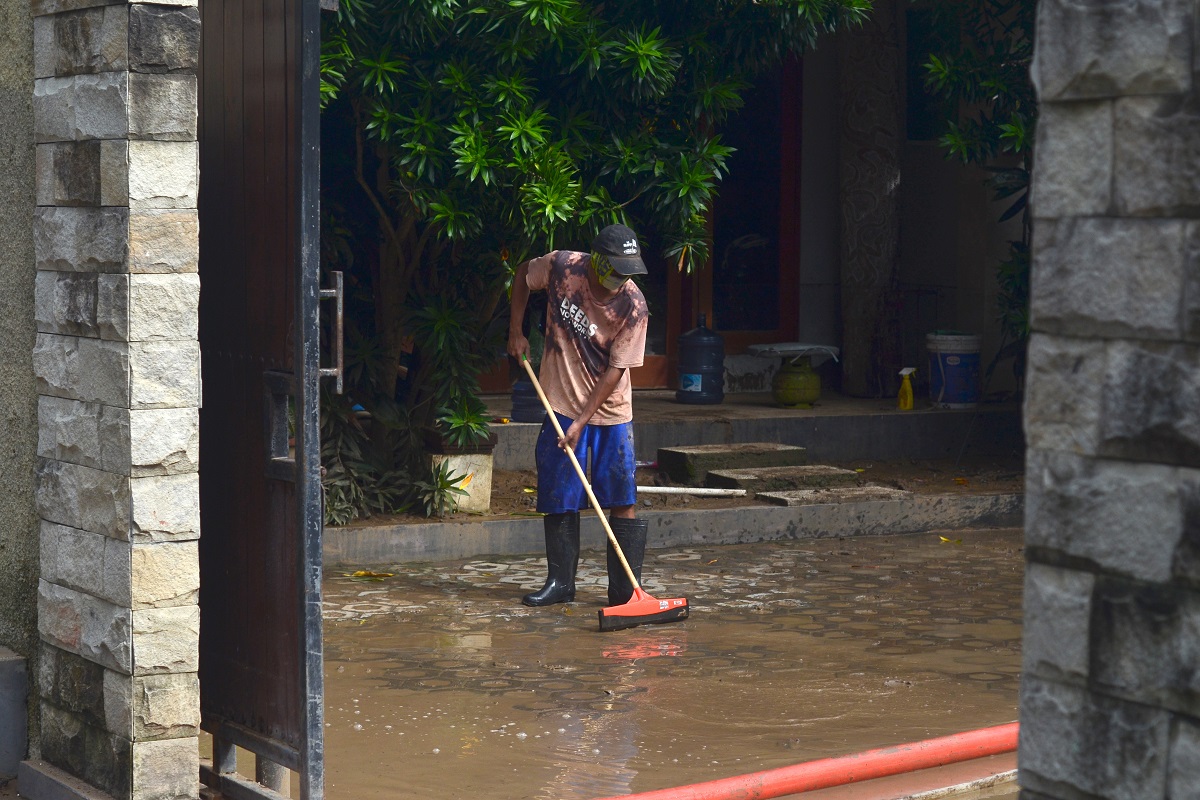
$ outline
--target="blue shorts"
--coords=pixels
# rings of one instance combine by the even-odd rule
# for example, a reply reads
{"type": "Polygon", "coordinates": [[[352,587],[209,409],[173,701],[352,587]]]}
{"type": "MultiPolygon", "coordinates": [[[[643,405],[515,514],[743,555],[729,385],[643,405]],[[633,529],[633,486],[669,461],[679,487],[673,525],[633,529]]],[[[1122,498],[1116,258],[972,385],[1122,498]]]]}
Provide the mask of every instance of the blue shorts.
{"type": "MultiPolygon", "coordinates": [[[[587,473],[594,492],[602,508],[630,506],[636,502],[636,471],[632,422],[610,425],[586,425],[575,450],[580,464],[587,473]],[[591,458],[590,470],[588,460],[589,450],[591,458]]],[[[546,514],[568,513],[590,507],[590,502],[569,458],[558,446],[558,435],[547,417],[543,422],[536,447],[536,459],[538,478],[537,511],[546,514]]],[[[565,432],[573,420],[560,414],[555,414],[565,432]]]]}

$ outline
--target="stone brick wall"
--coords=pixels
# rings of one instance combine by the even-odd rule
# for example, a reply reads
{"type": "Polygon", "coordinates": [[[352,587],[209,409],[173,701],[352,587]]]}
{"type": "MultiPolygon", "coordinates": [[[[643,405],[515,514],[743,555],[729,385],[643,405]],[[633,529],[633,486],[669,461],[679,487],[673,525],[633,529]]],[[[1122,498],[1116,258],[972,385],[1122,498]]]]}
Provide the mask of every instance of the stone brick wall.
{"type": "Polygon", "coordinates": [[[198,342],[197,81],[200,24],[196,0],[112,3],[107,0],[33,0],[36,209],[33,221],[36,337],[31,356],[39,394],[36,489],[42,558],[38,602],[41,755],[45,761],[118,798],[195,798],[198,793],[198,410],[201,395],[198,342]]]}
{"type": "Polygon", "coordinates": [[[1195,0],[1146,0],[1115,5],[1041,0],[1033,74],[1041,102],[1032,199],[1035,227],[1032,303],[1033,324],[1025,415],[1027,435],[1027,558],[1020,778],[1025,798],[1094,798],[1194,797],[1200,782],[1200,489],[1200,67],[1200,4],[1195,0]]]}

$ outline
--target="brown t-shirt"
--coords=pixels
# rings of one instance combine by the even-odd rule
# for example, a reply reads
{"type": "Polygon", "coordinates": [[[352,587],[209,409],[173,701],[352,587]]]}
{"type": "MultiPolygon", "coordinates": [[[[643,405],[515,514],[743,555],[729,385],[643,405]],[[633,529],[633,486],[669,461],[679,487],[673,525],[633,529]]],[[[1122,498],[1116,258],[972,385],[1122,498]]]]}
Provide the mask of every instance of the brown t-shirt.
{"type": "MultiPolygon", "coordinates": [[[[626,282],[613,298],[601,303],[593,296],[587,274],[591,267],[589,254],[570,251],[554,251],[528,261],[527,282],[531,291],[547,290],[546,340],[539,379],[553,409],[573,419],[577,418],[600,378],[610,366],[628,368],[642,365],[648,321],[648,308],[643,294],[632,280],[626,282]]],[[[627,371],[611,394],[592,417],[590,424],[609,425],[632,421],[632,395],[630,379],[627,371]]]]}

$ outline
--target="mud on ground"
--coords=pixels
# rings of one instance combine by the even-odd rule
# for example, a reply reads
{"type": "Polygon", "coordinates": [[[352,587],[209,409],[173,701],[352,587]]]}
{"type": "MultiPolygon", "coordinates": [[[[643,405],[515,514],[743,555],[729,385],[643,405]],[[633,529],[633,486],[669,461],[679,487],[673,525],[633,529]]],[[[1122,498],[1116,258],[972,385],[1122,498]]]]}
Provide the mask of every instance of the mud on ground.
{"type": "MultiPolygon", "coordinates": [[[[1024,492],[1024,464],[1020,457],[974,457],[955,459],[912,461],[855,461],[828,465],[858,471],[860,485],[884,486],[925,494],[1010,494],[1024,492]]],[[[458,521],[536,514],[536,472],[532,470],[496,470],[493,475],[490,515],[459,513],[447,515],[442,521],[458,521]]],[[[639,497],[639,508],[647,510],[716,509],[766,505],[752,495],[741,497],[701,497],[697,496],[644,494],[639,497]]],[[[356,521],[351,526],[404,524],[431,521],[418,514],[382,515],[356,521]]],[[[671,481],[654,467],[638,469],[638,486],[671,486],[671,481]]]]}

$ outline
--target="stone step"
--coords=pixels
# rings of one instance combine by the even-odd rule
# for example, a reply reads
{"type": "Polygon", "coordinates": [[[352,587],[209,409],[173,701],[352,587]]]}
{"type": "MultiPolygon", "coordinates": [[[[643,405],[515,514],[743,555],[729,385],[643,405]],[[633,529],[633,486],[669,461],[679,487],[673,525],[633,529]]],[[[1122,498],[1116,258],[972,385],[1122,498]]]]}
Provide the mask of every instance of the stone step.
{"type": "Polygon", "coordinates": [[[911,492],[887,487],[867,486],[865,487],[846,487],[811,489],[799,489],[770,492],[761,492],[756,494],[757,498],[775,505],[791,507],[813,505],[855,503],[877,501],[895,501],[911,496],[911,492]]]}
{"type": "Polygon", "coordinates": [[[807,463],[807,451],[804,447],[775,443],[760,443],[716,444],[660,448],[657,452],[658,466],[673,482],[695,486],[701,485],[709,472],[716,470],[786,466],[799,466],[807,463]]]}
{"type": "Polygon", "coordinates": [[[859,474],[853,471],[825,465],[804,465],[800,466],[756,467],[737,469],[726,469],[710,471],[705,478],[705,486],[716,488],[741,488],[753,492],[761,492],[807,488],[821,488],[833,486],[857,486],[860,478],[859,474]]]}

